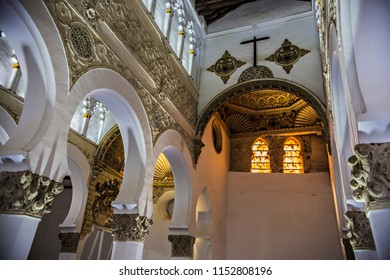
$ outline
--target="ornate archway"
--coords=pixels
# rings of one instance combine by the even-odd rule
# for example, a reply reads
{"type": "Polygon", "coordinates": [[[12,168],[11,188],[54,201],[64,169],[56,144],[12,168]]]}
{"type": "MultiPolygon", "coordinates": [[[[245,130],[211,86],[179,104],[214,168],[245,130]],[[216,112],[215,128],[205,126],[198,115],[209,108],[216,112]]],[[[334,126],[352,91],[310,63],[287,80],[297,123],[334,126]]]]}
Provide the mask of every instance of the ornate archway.
{"type": "MultiPolygon", "coordinates": [[[[214,98],[199,116],[196,126],[195,139],[195,163],[200,154],[203,144],[201,140],[205,129],[212,116],[217,112],[221,113],[227,103],[235,103],[241,96],[253,94],[268,96],[274,95],[274,99],[283,98],[284,107],[288,107],[291,112],[294,111],[294,106],[300,106],[298,110],[305,110],[304,115],[310,115],[312,124],[321,125],[320,129],[327,145],[330,154],[329,133],[328,122],[324,105],[316,95],[306,88],[296,83],[286,80],[274,78],[266,78],[264,79],[254,79],[237,84],[223,91],[214,98]],[[301,101],[300,105],[296,102],[301,101]]],[[[250,128],[256,130],[267,129],[270,125],[273,129],[278,128],[288,128],[290,124],[283,124],[283,117],[287,115],[283,112],[281,118],[271,120],[268,117],[266,125],[250,128]]],[[[257,105],[249,104],[251,102],[248,97],[246,109],[248,113],[255,112],[257,105]]],[[[289,122],[294,122],[299,116],[299,111],[293,118],[295,119],[289,122]]],[[[273,110],[276,108],[271,106],[266,110],[273,110]]],[[[238,104],[232,104],[233,108],[235,106],[238,104]]],[[[243,126],[246,124],[242,123],[239,125],[243,126]]],[[[251,132],[248,125],[248,131],[251,132]]]]}

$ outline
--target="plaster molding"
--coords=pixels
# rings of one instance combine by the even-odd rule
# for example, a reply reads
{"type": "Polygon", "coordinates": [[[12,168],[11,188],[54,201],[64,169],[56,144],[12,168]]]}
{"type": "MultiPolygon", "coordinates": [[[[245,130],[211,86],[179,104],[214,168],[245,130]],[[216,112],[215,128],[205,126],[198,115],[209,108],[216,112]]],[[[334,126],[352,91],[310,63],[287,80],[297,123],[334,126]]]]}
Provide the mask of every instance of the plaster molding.
{"type": "Polygon", "coordinates": [[[38,218],[42,218],[43,214],[51,212],[51,207],[54,201],[55,196],[63,191],[64,187],[62,184],[43,176],[33,173],[27,170],[26,171],[12,172],[0,172],[0,213],[25,215],[38,218]]]}
{"type": "Polygon", "coordinates": [[[112,233],[115,241],[130,241],[143,243],[146,237],[149,232],[149,229],[153,223],[153,221],[144,216],[140,216],[137,214],[114,214],[113,216],[114,224],[113,222],[112,233]]]}

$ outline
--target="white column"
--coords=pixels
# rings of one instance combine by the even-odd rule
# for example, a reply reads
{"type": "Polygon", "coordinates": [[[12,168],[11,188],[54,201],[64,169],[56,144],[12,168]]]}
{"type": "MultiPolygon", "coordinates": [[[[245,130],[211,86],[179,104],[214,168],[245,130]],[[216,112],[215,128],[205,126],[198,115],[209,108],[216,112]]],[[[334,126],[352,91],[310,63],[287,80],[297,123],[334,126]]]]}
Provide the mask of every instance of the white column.
{"type": "Polygon", "coordinates": [[[179,24],[178,39],[177,50],[177,54],[180,60],[181,58],[182,60],[184,46],[185,38],[184,22],[184,18],[180,15],[179,16],[179,24]]]}
{"type": "Polygon", "coordinates": [[[0,229],[1,233],[0,240],[0,259],[27,259],[38,225],[42,217],[46,213],[50,213],[52,204],[56,195],[62,192],[63,185],[47,178],[26,170],[27,171],[11,172],[4,171],[0,173],[0,192],[2,197],[0,219],[0,229]]]}
{"type": "Polygon", "coordinates": [[[196,240],[194,246],[194,259],[197,260],[207,260],[211,259],[211,244],[210,239],[207,235],[207,237],[196,238],[196,240]]]}
{"type": "Polygon", "coordinates": [[[20,80],[21,76],[20,66],[18,61],[15,56],[12,57],[13,63],[13,67],[11,75],[9,81],[7,85],[7,88],[16,93],[20,80]]]}
{"type": "Polygon", "coordinates": [[[192,74],[193,62],[195,56],[196,54],[196,50],[195,39],[191,34],[190,40],[189,55],[188,60],[188,64],[187,69],[190,76],[192,74]]]}
{"type": "Polygon", "coordinates": [[[147,7],[148,11],[153,15],[154,15],[156,6],[156,1],[158,0],[149,0],[147,7]]]}
{"type": "Polygon", "coordinates": [[[99,130],[97,139],[97,143],[99,143],[101,139],[104,126],[104,123],[106,115],[106,109],[102,102],[101,104],[99,101],[99,106],[97,106],[99,121],[99,130]]]}
{"type": "Polygon", "coordinates": [[[367,211],[367,215],[370,221],[372,233],[375,241],[376,249],[378,253],[380,259],[386,260],[390,260],[390,208],[383,208],[381,209],[375,209],[367,211]]]}
{"type": "Polygon", "coordinates": [[[145,238],[148,233],[149,233],[149,229],[152,224],[152,220],[144,216],[140,216],[137,214],[114,214],[114,222],[112,228],[112,233],[114,237],[111,259],[114,260],[141,260],[142,258],[145,238]]]}
{"type": "Polygon", "coordinates": [[[111,259],[114,260],[142,260],[142,259],[144,244],[140,242],[126,241],[114,241],[113,244],[112,255],[111,259]]]}
{"type": "Polygon", "coordinates": [[[165,16],[164,25],[163,33],[166,38],[168,38],[170,34],[171,30],[172,22],[173,13],[171,9],[171,5],[170,0],[166,0],[166,12],[165,16]]]}
{"type": "Polygon", "coordinates": [[[84,101],[82,102],[84,103],[83,110],[83,117],[84,119],[82,129],[81,135],[86,136],[88,130],[90,119],[92,116],[94,107],[89,97],[84,101]]]}
{"type": "Polygon", "coordinates": [[[3,214],[0,214],[0,229],[1,233],[0,242],[0,259],[17,260],[26,260],[30,251],[31,247],[40,220],[41,219],[23,215],[3,214]]]}

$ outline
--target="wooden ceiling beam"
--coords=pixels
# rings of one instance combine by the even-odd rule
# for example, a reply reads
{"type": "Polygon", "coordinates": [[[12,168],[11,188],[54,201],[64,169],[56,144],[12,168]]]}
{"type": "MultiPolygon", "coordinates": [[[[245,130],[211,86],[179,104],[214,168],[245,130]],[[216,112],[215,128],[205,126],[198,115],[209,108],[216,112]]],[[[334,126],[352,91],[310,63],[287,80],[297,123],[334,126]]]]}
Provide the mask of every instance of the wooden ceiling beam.
{"type": "Polygon", "coordinates": [[[208,8],[212,8],[211,9],[215,8],[219,8],[223,6],[236,4],[239,2],[244,2],[247,0],[227,0],[223,1],[219,0],[212,0],[204,2],[195,5],[197,10],[208,8]]]}
{"type": "Polygon", "coordinates": [[[213,4],[208,5],[203,8],[199,8],[198,13],[199,15],[203,15],[209,13],[210,11],[214,11],[215,9],[219,9],[224,7],[233,5],[234,4],[239,4],[239,2],[244,2],[242,1],[232,1],[230,2],[224,2],[213,4]]]}

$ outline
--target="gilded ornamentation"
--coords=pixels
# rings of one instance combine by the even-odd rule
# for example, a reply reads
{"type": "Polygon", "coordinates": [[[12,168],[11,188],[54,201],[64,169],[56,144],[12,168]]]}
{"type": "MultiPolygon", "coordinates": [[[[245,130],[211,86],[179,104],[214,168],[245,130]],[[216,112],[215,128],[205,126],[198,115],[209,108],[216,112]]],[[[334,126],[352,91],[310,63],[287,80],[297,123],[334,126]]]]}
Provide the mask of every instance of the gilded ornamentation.
{"type": "Polygon", "coordinates": [[[62,184],[49,179],[49,178],[41,176],[30,171],[22,171],[18,172],[0,172],[0,212],[5,213],[26,215],[39,218],[42,218],[43,214],[51,212],[51,207],[55,196],[63,191],[64,188],[62,184]]]}
{"type": "MultiPolygon", "coordinates": [[[[318,116],[318,120],[321,120],[323,126],[322,131],[326,143],[330,143],[330,139],[328,131],[327,117],[323,105],[317,101],[314,97],[303,88],[299,86],[274,79],[265,79],[261,80],[253,80],[240,83],[233,87],[228,88],[211,101],[198,119],[196,130],[196,139],[201,140],[205,129],[212,116],[217,112],[221,113],[223,107],[229,102],[245,93],[257,92],[258,91],[279,89],[277,90],[287,93],[293,93],[293,95],[301,99],[312,107],[312,108],[318,116]]],[[[270,123],[267,119],[266,123],[271,125],[275,122],[270,123]]]]}
{"type": "Polygon", "coordinates": [[[92,57],[92,43],[90,37],[87,32],[83,27],[75,25],[71,28],[70,33],[70,41],[73,48],[78,55],[85,59],[92,57]]]}
{"type": "Polygon", "coordinates": [[[344,215],[346,219],[346,225],[348,229],[347,235],[350,241],[351,247],[352,245],[353,250],[375,250],[375,243],[373,237],[369,220],[366,216],[364,212],[356,210],[348,211],[344,215]]]}
{"type": "Polygon", "coordinates": [[[120,188],[120,182],[115,179],[113,180],[109,180],[103,183],[104,184],[97,183],[95,189],[96,190],[94,203],[93,204],[93,214],[94,222],[99,225],[107,227],[111,227],[112,223],[112,216],[113,210],[111,204],[116,198],[119,192],[120,188]]]}
{"type": "Polygon", "coordinates": [[[103,164],[110,167],[117,172],[123,174],[125,156],[124,158],[124,148],[121,136],[120,131],[117,125],[110,130],[102,141],[97,152],[97,160],[105,163],[103,164]]]}
{"type": "Polygon", "coordinates": [[[238,60],[234,57],[226,50],[222,57],[216,61],[216,63],[208,68],[207,69],[208,71],[213,72],[223,80],[223,81],[225,85],[230,77],[230,75],[234,73],[236,69],[247,63],[242,61],[238,60]]]}
{"type": "Polygon", "coordinates": [[[337,25],[337,7],[336,0],[330,0],[329,5],[330,20],[335,24],[336,27],[337,25]]]}
{"type": "Polygon", "coordinates": [[[114,222],[112,228],[112,233],[115,241],[125,241],[144,242],[146,237],[149,232],[149,229],[153,223],[152,220],[144,216],[140,216],[137,214],[113,214],[114,222]]]}
{"type": "Polygon", "coordinates": [[[259,65],[257,66],[253,66],[248,68],[241,73],[239,78],[238,83],[254,79],[265,78],[273,78],[273,74],[271,70],[267,67],[265,66],[259,65]]]}
{"type": "Polygon", "coordinates": [[[62,232],[58,234],[58,236],[61,241],[61,253],[76,253],[77,251],[78,244],[80,237],[80,233],[76,232],[62,232]]]}
{"type": "Polygon", "coordinates": [[[365,203],[366,207],[373,202],[380,205],[387,202],[390,198],[390,143],[385,143],[381,144],[357,144],[354,149],[355,155],[351,156],[348,161],[349,164],[352,169],[352,181],[349,183],[353,191],[353,196],[356,201],[363,202],[365,203]]]}
{"type": "Polygon", "coordinates": [[[293,63],[294,64],[303,56],[310,52],[310,50],[308,50],[302,49],[297,46],[292,44],[288,39],[285,39],[281,47],[275,51],[276,52],[265,59],[268,61],[274,62],[277,64],[283,67],[283,69],[287,72],[285,73],[290,73],[290,71],[293,67],[293,63]]]}
{"type": "Polygon", "coordinates": [[[195,238],[191,236],[187,235],[170,235],[169,234],[168,239],[172,244],[172,250],[171,257],[176,257],[193,258],[193,247],[195,242],[195,238]]]}

